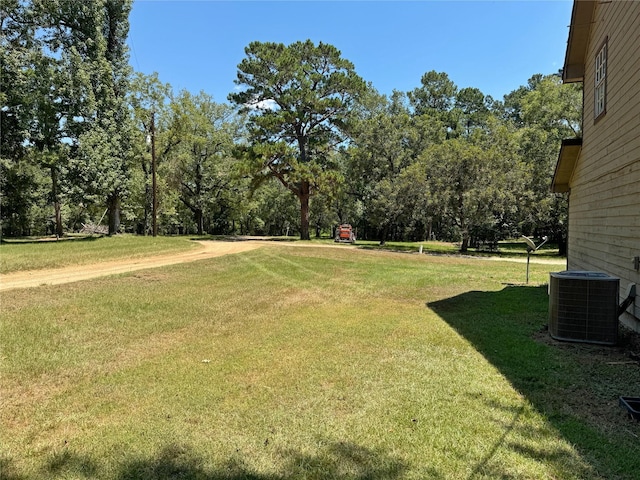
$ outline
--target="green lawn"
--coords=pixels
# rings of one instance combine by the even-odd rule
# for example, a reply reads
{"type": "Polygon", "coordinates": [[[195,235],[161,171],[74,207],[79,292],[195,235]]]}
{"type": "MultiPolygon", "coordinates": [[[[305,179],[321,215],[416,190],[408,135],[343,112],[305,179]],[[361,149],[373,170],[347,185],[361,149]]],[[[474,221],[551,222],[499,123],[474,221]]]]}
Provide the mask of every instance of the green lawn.
{"type": "MultiPolygon", "coordinates": [[[[378,240],[363,240],[359,239],[355,244],[358,248],[380,251],[387,251],[413,253],[419,252],[422,246],[423,253],[429,254],[441,254],[456,255],[460,253],[460,243],[439,241],[423,241],[411,242],[389,241],[382,246],[378,240]]],[[[478,249],[472,247],[464,254],[467,256],[517,258],[517,257],[526,258],[527,254],[526,243],[522,240],[517,240],[502,241],[498,242],[497,247],[491,250],[484,246],[478,249]]],[[[558,245],[546,243],[537,251],[531,254],[533,258],[559,258],[558,245]]],[[[334,243],[333,239],[324,238],[319,240],[314,238],[310,242],[317,243],[334,243]]],[[[540,242],[537,238],[536,242],[540,242]]]]}
{"type": "MultiPolygon", "coordinates": [[[[141,258],[147,256],[181,252],[197,247],[188,237],[158,237],[154,238],[131,235],[119,235],[114,237],[102,236],[84,236],[66,237],[57,242],[52,238],[43,239],[33,238],[3,240],[0,244],[0,274],[23,270],[55,268],[78,264],[89,264],[103,261],[141,258]]],[[[458,255],[460,244],[448,242],[431,241],[417,242],[387,242],[382,246],[376,240],[359,240],[356,244],[357,248],[366,250],[417,253],[421,247],[425,254],[439,254],[458,255]]],[[[471,248],[466,255],[484,256],[526,257],[526,247],[524,242],[518,241],[500,242],[497,252],[477,251],[471,248]]],[[[533,258],[557,258],[558,252],[557,247],[546,245],[539,251],[533,254],[533,258]]],[[[317,239],[302,243],[314,245],[334,245],[334,240],[329,238],[317,239]]],[[[273,237],[274,243],[289,243],[298,241],[296,237],[273,237]]],[[[212,239],[226,240],[224,236],[213,237],[205,236],[201,240],[212,239]]]]}
{"type": "Polygon", "coordinates": [[[3,241],[0,245],[0,273],[6,273],[23,270],[55,268],[76,264],[89,264],[103,261],[140,258],[145,256],[186,251],[198,247],[186,237],[158,237],[154,238],[131,235],[120,235],[113,237],[103,237],[91,236],[66,238],[59,241],[51,239],[44,241],[37,239],[23,239],[3,241]]]}
{"type": "Polygon", "coordinates": [[[515,263],[349,249],[295,248],[275,243],[258,250],[192,263],[78,283],[3,293],[1,317],[0,478],[201,479],[436,479],[481,478],[554,479],[636,478],[640,467],[639,423],[628,420],[616,402],[621,388],[640,387],[640,368],[590,360],[599,358],[618,359],[619,350],[557,344],[540,332],[546,321],[547,299],[545,283],[552,266],[531,265],[531,286],[523,286],[524,265],[515,263]]]}

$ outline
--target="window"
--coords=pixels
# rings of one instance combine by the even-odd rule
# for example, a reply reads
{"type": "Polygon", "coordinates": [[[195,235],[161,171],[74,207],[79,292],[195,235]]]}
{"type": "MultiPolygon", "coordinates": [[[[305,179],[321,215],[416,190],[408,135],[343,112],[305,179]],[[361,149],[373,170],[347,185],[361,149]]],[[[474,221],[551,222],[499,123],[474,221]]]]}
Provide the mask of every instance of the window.
{"type": "Polygon", "coordinates": [[[606,39],[596,56],[595,63],[595,102],[594,115],[596,120],[606,113],[606,88],[607,66],[607,41],[606,39]]]}

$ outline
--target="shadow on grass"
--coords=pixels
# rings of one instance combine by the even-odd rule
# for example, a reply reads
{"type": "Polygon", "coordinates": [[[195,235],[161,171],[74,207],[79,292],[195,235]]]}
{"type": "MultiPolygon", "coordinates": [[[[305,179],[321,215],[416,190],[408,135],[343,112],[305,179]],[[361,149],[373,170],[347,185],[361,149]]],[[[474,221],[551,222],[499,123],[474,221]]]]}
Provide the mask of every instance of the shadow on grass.
{"type": "Polygon", "coordinates": [[[0,457],[0,480],[22,480],[27,478],[19,474],[14,465],[12,461],[8,458],[3,456],[4,457],[0,457]]]}
{"type": "MultiPolygon", "coordinates": [[[[614,395],[598,396],[604,384],[608,390],[622,388],[638,375],[614,379],[610,368],[617,368],[598,358],[619,355],[619,351],[596,346],[569,344],[552,341],[545,329],[548,322],[548,297],[546,287],[508,286],[500,291],[494,292],[471,291],[448,299],[426,304],[430,308],[467,340],[510,381],[570,444],[574,445],[594,470],[585,471],[577,478],[600,478],[592,472],[596,471],[605,478],[636,478],[640,467],[640,447],[635,434],[622,436],[625,426],[614,395]]],[[[540,461],[552,461],[564,452],[532,451],[529,445],[503,445],[540,461]]],[[[498,448],[499,443],[476,468],[476,473],[483,472],[498,448]]],[[[516,421],[506,430],[515,428],[516,421]]],[[[632,429],[637,425],[626,424],[632,429]]]]}
{"type": "Polygon", "coordinates": [[[45,468],[46,472],[55,477],[65,477],[67,473],[72,473],[77,476],[87,478],[95,478],[99,476],[99,469],[95,462],[91,459],[74,453],[68,450],[65,450],[60,453],[54,455],[49,461],[45,468]]]}
{"type": "MultiPolygon", "coordinates": [[[[215,467],[210,467],[210,462],[188,446],[173,444],[166,446],[152,457],[132,459],[118,466],[110,465],[108,475],[101,471],[93,460],[67,451],[53,456],[43,470],[45,475],[55,478],[114,478],[118,480],[152,480],[169,479],[200,480],[292,480],[302,478],[322,480],[336,479],[349,480],[394,480],[402,477],[407,468],[403,461],[376,450],[372,450],[348,442],[334,442],[327,445],[315,455],[290,450],[282,451],[274,450],[273,457],[281,459],[283,466],[275,473],[256,472],[240,453],[215,467]]],[[[5,462],[9,476],[0,478],[14,480],[23,478],[9,468],[11,464],[5,462]]]]}
{"type": "Polygon", "coordinates": [[[45,244],[54,244],[58,242],[88,242],[95,241],[106,236],[99,234],[97,235],[88,235],[64,236],[59,238],[53,237],[24,237],[4,238],[0,239],[0,244],[8,246],[11,245],[45,244]]]}
{"type": "MultiPolygon", "coordinates": [[[[524,406],[521,406],[515,409],[498,405],[497,407],[501,409],[510,409],[513,416],[511,422],[507,425],[498,441],[495,442],[493,446],[477,464],[469,478],[473,478],[476,476],[487,473],[490,468],[492,458],[496,455],[499,449],[503,448],[507,441],[508,436],[513,432],[524,411],[524,406]]],[[[494,471],[491,473],[498,477],[503,476],[501,472],[494,471]],[[496,475],[497,473],[501,473],[501,475],[496,475]]],[[[491,402],[493,407],[496,407],[495,402],[491,402]]]]}
{"type": "Polygon", "coordinates": [[[548,345],[535,341],[532,337],[534,333],[541,330],[547,323],[548,300],[546,286],[537,287],[508,286],[497,292],[473,291],[426,305],[474,345],[476,349],[480,352],[505,375],[518,390],[525,394],[545,385],[544,370],[552,360],[552,351],[548,345]]]}

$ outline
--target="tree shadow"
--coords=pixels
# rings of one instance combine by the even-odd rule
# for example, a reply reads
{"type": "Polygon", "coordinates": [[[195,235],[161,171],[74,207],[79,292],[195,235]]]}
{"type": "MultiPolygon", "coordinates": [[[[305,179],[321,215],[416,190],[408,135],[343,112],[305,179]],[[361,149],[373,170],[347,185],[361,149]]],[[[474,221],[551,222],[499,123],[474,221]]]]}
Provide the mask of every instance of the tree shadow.
{"type": "MultiPolygon", "coordinates": [[[[108,473],[100,468],[96,462],[89,457],[65,450],[52,456],[42,469],[42,473],[48,478],[115,478],[119,480],[160,480],[170,479],[193,480],[292,480],[301,478],[317,480],[393,480],[401,478],[408,468],[405,462],[378,449],[371,449],[349,442],[330,442],[322,440],[318,442],[324,446],[314,453],[274,449],[273,458],[279,460],[280,468],[274,473],[257,472],[240,453],[211,468],[211,462],[187,445],[171,444],[165,446],[152,456],[131,459],[119,465],[110,465],[108,473]]],[[[3,459],[0,463],[2,480],[18,480],[24,478],[13,468],[9,459],[3,459]]]]}
{"type": "Polygon", "coordinates": [[[503,461],[498,458],[500,453],[507,452],[511,454],[516,454],[518,458],[526,458],[543,465],[552,466],[551,471],[555,470],[559,478],[564,478],[569,475],[573,478],[589,479],[594,478],[601,478],[595,472],[595,468],[577,453],[573,451],[571,445],[558,446],[556,442],[557,436],[556,431],[539,424],[533,423],[527,420],[527,408],[525,404],[515,405],[509,402],[502,403],[492,399],[482,399],[479,403],[483,404],[487,410],[502,411],[505,418],[511,418],[507,421],[501,422],[502,432],[485,454],[477,460],[468,479],[481,478],[517,478],[511,469],[512,465],[505,465],[503,461]],[[533,443],[528,443],[526,439],[538,439],[533,443]]]}
{"type": "Polygon", "coordinates": [[[0,239],[0,244],[6,246],[18,245],[39,244],[41,245],[52,244],[63,242],[90,242],[98,240],[105,237],[105,235],[99,234],[93,234],[95,235],[77,236],[68,237],[64,236],[59,238],[53,237],[40,237],[36,238],[28,237],[20,237],[4,238],[0,239]]]}
{"type": "Polygon", "coordinates": [[[320,480],[339,479],[354,479],[389,480],[400,478],[408,467],[402,460],[393,457],[379,450],[372,450],[350,442],[334,442],[329,444],[317,455],[303,454],[292,450],[284,452],[284,456],[287,460],[286,475],[277,478],[282,479],[312,478],[320,480]]]}
{"type": "Polygon", "coordinates": [[[56,477],[61,477],[70,472],[79,477],[90,478],[97,478],[99,469],[95,462],[91,459],[68,450],[62,450],[64,451],[54,454],[48,461],[44,468],[45,472],[56,477]]]}
{"type": "MultiPolygon", "coordinates": [[[[597,413],[601,415],[606,407],[610,419],[598,418],[599,423],[590,421],[576,396],[576,385],[583,389],[582,396],[598,390],[598,384],[611,384],[611,378],[600,374],[599,365],[587,373],[584,368],[586,362],[598,362],[592,358],[603,350],[602,346],[568,344],[551,339],[546,328],[548,321],[548,302],[547,287],[517,286],[509,285],[497,292],[472,291],[457,296],[426,304],[429,308],[472,344],[474,348],[502,373],[509,381],[550,423],[583,457],[584,472],[576,472],[578,478],[590,478],[594,476],[593,469],[618,473],[629,471],[629,461],[636,470],[640,469],[640,445],[631,441],[619,446],[621,451],[626,449],[626,466],[621,467],[603,444],[607,442],[613,451],[620,439],[611,433],[620,417],[617,407],[606,403],[597,413]],[[566,408],[569,401],[574,401],[573,408],[566,408]]],[[[474,475],[504,476],[505,472],[491,470],[491,459],[501,447],[542,462],[559,461],[570,452],[562,450],[535,449],[528,445],[513,442],[508,434],[516,429],[529,428],[517,421],[522,412],[514,412],[513,422],[505,428],[505,433],[486,457],[480,460],[474,471],[474,475]]],[[[525,436],[539,436],[541,432],[520,431],[525,436]]],[[[609,349],[605,355],[613,355],[609,349]]],[[[493,409],[497,405],[487,405],[493,409]]]]}
{"type": "MultiPolygon", "coordinates": [[[[484,474],[490,469],[491,461],[497,453],[499,449],[504,447],[507,443],[507,439],[513,432],[524,410],[524,406],[521,406],[512,412],[513,416],[511,421],[504,429],[502,434],[489,451],[478,461],[469,478],[473,478],[479,475],[484,474]]],[[[491,407],[496,408],[496,402],[491,401],[491,407]]],[[[504,406],[500,405],[499,408],[504,410],[504,406]]]]}
{"type": "Polygon", "coordinates": [[[17,470],[11,459],[4,456],[0,456],[0,480],[22,480],[27,478],[20,474],[17,470]]]}

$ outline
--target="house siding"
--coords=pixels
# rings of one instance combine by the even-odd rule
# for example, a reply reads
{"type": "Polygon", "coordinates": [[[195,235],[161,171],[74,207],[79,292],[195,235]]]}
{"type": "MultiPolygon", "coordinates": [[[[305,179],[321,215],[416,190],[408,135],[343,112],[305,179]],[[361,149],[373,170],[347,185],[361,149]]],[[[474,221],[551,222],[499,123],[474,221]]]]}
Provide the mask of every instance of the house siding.
{"type": "MultiPolygon", "coordinates": [[[[640,255],[640,2],[603,2],[596,5],[585,62],[583,144],[570,183],[568,268],[572,270],[589,270],[604,271],[621,279],[620,287],[621,301],[632,282],[640,287],[640,272],[634,270],[633,258],[640,255]],[[605,40],[607,41],[607,96],[606,113],[594,122],[595,57],[605,40]]],[[[624,314],[622,321],[640,332],[640,299],[636,298],[635,304],[627,311],[634,315],[624,314]]]]}

